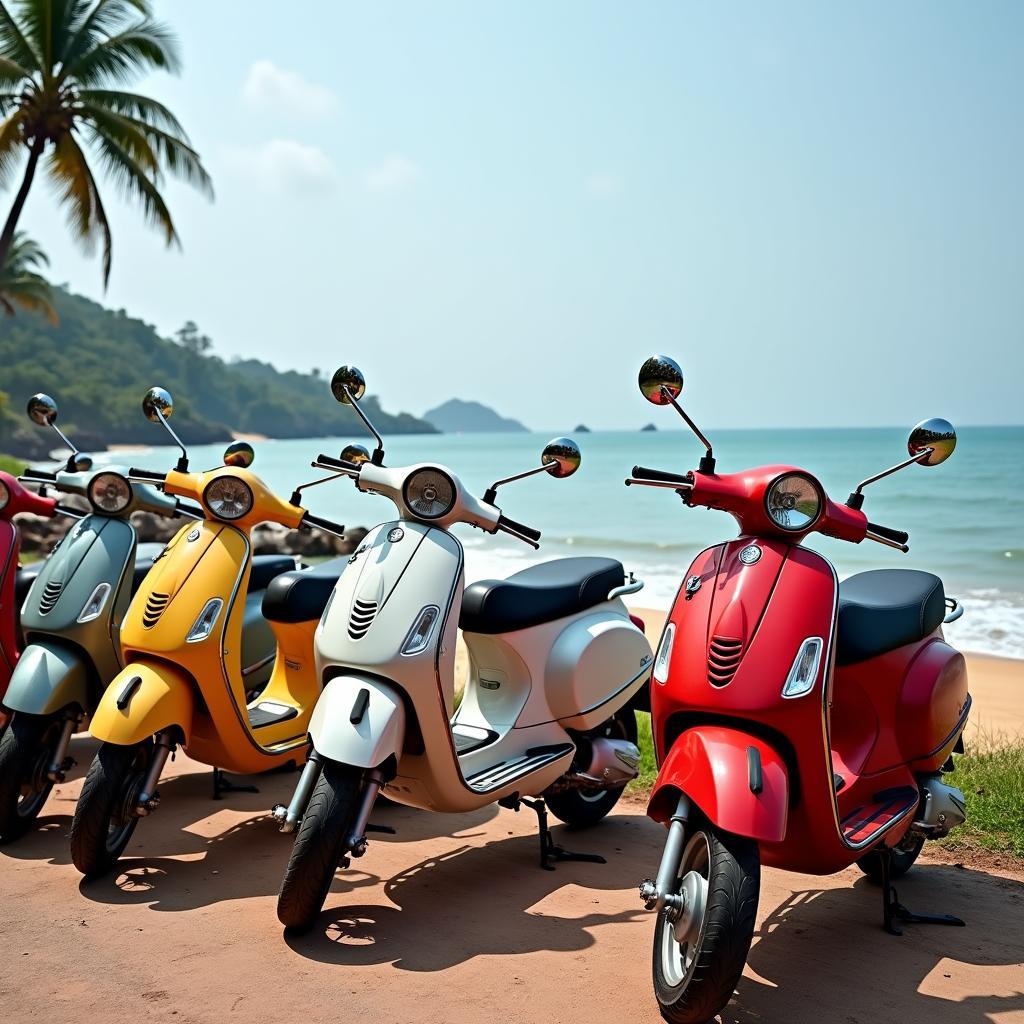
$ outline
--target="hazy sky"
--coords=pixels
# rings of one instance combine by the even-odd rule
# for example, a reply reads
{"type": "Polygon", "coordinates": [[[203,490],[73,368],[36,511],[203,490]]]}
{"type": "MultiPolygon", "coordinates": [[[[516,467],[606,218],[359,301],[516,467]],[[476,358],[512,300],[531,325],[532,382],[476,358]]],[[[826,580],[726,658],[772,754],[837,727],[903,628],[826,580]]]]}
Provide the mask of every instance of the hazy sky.
{"type": "MultiPolygon", "coordinates": [[[[539,429],[573,420],[599,427],[633,427],[661,415],[644,403],[634,383],[637,365],[651,350],[672,353],[687,371],[687,404],[709,426],[898,424],[940,413],[960,423],[1024,422],[1024,4],[1013,2],[738,3],[480,2],[374,3],[158,0],[157,12],[177,29],[184,47],[185,73],[141,84],[177,111],[213,174],[217,197],[212,206],[182,186],[169,189],[185,252],[167,251],[133,211],[114,203],[114,263],[107,301],[170,332],[191,317],[211,336],[220,355],[243,354],[302,369],[355,362],[389,408],[420,412],[451,396],[477,398],[539,429]]],[[[73,250],[47,188],[37,188],[22,222],[53,256],[53,278],[101,300],[100,265],[73,250]]]]}

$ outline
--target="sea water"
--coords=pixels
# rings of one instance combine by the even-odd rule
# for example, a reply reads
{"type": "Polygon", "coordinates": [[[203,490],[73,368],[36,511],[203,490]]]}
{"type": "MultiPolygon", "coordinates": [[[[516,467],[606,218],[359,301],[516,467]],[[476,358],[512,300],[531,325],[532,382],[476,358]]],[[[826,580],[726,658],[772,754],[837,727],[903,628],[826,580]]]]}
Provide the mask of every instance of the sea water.
{"type": "MultiPolygon", "coordinates": [[[[933,469],[914,466],[866,488],[864,510],[871,521],[910,533],[909,555],[865,540],[859,546],[811,534],[805,544],[830,558],[841,578],[868,568],[901,566],[928,570],[942,577],[947,592],[965,604],[965,615],[947,630],[952,642],[967,650],[1024,659],[1024,427],[961,429],[955,455],[933,469]]],[[[603,555],[620,559],[646,586],[629,600],[634,606],[668,609],[693,556],[702,548],[737,535],[736,522],[726,513],[685,506],[672,490],[622,485],[634,463],[680,473],[695,468],[702,451],[693,436],[679,429],[656,432],[595,432],[576,435],[584,456],[578,473],[562,481],[542,474],[501,488],[497,503],[509,517],[543,531],[540,552],[504,535],[492,536],[463,525],[455,529],[466,548],[467,580],[503,577],[540,560],[573,555],[603,555]]],[[[858,481],[906,458],[905,429],[719,430],[712,435],[719,472],[731,472],[766,464],[791,464],[815,475],[835,501],[844,501],[858,481]]],[[[396,435],[385,439],[388,466],[432,461],[448,467],[478,496],[496,479],[536,465],[549,434],[396,435]]],[[[283,497],[318,474],[309,463],[320,452],[336,456],[347,438],[256,441],[254,470],[283,497]]],[[[340,480],[306,491],[305,503],[311,512],[353,526],[369,527],[396,515],[386,498],[358,493],[348,480],[340,480]]],[[[172,467],[176,451],[156,447],[139,452],[106,454],[97,461],[128,462],[156,470],[172,467]]],[[[189,451],[194,469],[218,466],[223,446],[198,446],[189,451]]]]}

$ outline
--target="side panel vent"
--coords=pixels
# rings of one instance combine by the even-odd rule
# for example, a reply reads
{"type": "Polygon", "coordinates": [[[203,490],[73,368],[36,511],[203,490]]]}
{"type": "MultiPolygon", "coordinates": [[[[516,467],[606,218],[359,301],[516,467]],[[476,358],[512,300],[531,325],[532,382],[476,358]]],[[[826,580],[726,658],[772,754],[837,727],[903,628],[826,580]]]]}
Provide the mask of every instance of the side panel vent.
{"type": "Polygon", "coordinates": [[[726,685],[732,681],[743,655],[743,640],[719,636],[712,636],[708,652],[708,680],[712,685],[720,687],[726,685]]]}
{"type": "Polygon", "coordinates": [[[365,636],[377,613],[379,607],[377,601],[371,601],[355,599],[350,617],[348,631],[351,639],[358,640],[365,636]]]}
{"type": "Polygon", "coordinates": [[[45,585],[44,590],[39,602],[39,615],[45,615],[52,611],[56,604],[59,598],[63,588],[63,582],[57,581],[50,581],[45,585]]]}
{"type": "Polygon", "coordinates": [[[169,595],[160,593],[153,592],[148,596],[145,608],[143,614],[143,627],[149,629],[156,625],[166,608],[169,601],[169,595]]]}

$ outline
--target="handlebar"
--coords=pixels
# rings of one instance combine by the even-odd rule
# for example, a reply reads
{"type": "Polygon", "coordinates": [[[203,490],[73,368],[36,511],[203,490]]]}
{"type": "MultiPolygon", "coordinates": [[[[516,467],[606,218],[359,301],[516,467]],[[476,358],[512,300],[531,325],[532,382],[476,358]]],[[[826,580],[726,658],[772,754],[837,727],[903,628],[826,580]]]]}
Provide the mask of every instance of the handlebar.
{"type": "Polygon", "coordinates": [[[897,544],[906,545],[909,539],[909,534],[904,531],[899,531],[869,522],[866,529],[870,532],[897,544]]]}
{"type": "Polygon", "coordinates": [[[682,475],[665,471],[635,465],[632,470],[632,478],[640,480],[647,480],[691,486],[693,482],[691,474],[682,475]]]}
{"type": "Polygon", "coordinates": [[[313,465],[320,468],[327,468],[349,473],[358,474],[360,469],[360,465],[346,460],[338,459],[323,454],[319,454],[313,465]]]}
{"type": "Polygon", "coordinates": [[[57,474],[46,471],[27,468],[19,475],[18,479],[27,482],[36,482],[53,483],[57,481],[57,474]]]}
{"type": "Polygon", "coordinates": [[[162,473],[157,473],[146,470],[134,468],[129,468],[129,478],[136,479],[140,482],[164,483],[166,479],[166,474],[162,473]]]}
{"type": "Polygon", "coordinates": [[[314,527],[342,538],[346,530],[344,526],[320,517],[314,516],[307,512],[302,518],[301,525],[314,527]]]}
{"type": "Polygon", "coordinates": [[[537,546],[537,542],[541,539],[541,531],[529,527],[510,519],[501,513],[498,520],[497,527],[510,534],[537,546]]]}

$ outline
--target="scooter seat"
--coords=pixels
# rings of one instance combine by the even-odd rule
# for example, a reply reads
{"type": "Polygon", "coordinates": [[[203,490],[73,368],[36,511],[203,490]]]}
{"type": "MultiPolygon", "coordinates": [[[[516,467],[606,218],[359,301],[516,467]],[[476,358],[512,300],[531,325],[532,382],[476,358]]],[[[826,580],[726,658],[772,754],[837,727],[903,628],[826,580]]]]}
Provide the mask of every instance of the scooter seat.
{"type": "Polygon", "coordinates": [[[15,594],[16,608],[20,610],[32,586],[45,564],[42,560],[35,563],[18,569],[15,580],[15,594]]]}
{"type": "Polygon", "coordinates": [[[942,582],[937,576],[923,571],[904,569],[882,569],[859,573],[841,582],[839,589],[839,609],[837,661],[840,665],[861,661],[925,638],[941,624],[945,616],[945,597],[942,582]]]}
{"type": "Polygon", "coordinates": [[[511,632],[572,615],[606,601],[611,590],[625,582],[622,563],[613,559],[594,557],[573,557],[553,560],[529,567],[503,580],[486,580],[475,583],[465,589],[459,624],[464,631],[485,634],[511,632]]]}
{"type": "Polygon", "coordinates": [[[285,555],[255,555],[252,560],[252,564],[248,586],[248,593],[252,593],[262,590],[266,590],[272,581],[283,573],[295,570],[295,561],[293,557],[285,555]]]}
{"type": "Polygon", "coordinates": [[[262,613],[267,620],[285,623],[305,622],[319,620],[338,580],[347,563],[347,558],[337,558],[305,570],[295,570],[278,575],[269,585],[262,600],[262,613]]]}

